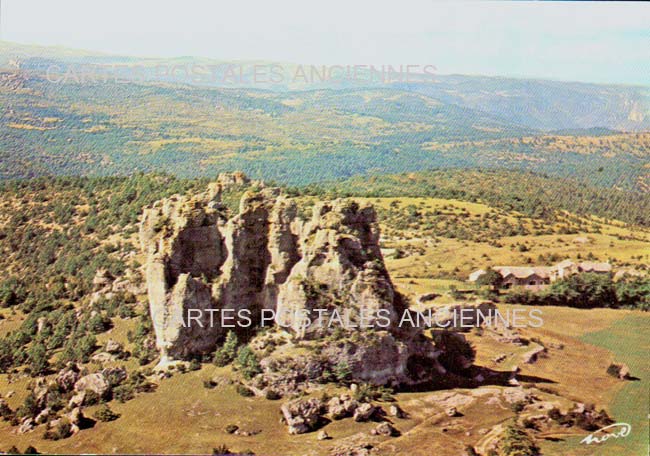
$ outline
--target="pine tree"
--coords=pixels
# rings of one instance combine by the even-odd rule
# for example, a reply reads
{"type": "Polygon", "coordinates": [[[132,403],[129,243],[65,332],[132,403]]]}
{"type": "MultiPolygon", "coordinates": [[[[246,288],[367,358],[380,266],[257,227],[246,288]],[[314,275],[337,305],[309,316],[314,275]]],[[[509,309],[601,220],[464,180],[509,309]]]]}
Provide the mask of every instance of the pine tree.
{"type": "Polygon", "coordinates": [[[238,339],[236,335],[233,331],[229,331],[224,342],[223,346],[216,351],[213,362],[218,366],[222,367],[228,365],[234,360],[237,353],[238,339]]]}
{"type": "Polygon", "coordinates": [[[42,342],[37,342],[35,341],[31,347],[28,352],[29,360],[29,364],[32,376],[36,376],[43,375],[47,372],[49,365],[47,354],[47,350],[42,342]]]}
{"type": "Polygon", "coordinates": [[[241,371],[245,379],[250,380],[256,375],[262,372],[262,370],[256,355],[250,347],[246,345],[240,348],[237,354],[236,365],[241,371]]]}

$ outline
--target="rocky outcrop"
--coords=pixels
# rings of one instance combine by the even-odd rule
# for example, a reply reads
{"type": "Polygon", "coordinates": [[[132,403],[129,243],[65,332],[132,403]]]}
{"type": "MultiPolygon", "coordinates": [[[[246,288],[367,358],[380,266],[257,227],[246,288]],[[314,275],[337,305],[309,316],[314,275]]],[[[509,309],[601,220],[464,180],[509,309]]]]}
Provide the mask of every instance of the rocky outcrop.
{"type": "Polygon", "coordinates": [[[333,308],[344,302],[357,313],[374,314],[382,308],[391,322],[396,318],[393,306],[394,290],[384,266],[378,244],[379,235],[374,208],[343,200],[316,204],[310,221],[300,220],[295,202],[281,194],[279,189],[269,188],[243,192],[238,214],[230,217],[220,198],[227,187],[247,182],[240,176],[222,175],[205,193],[194,197],[174,196],[145,209],[140,231],[141,246],[147,256],[146,277],[150,306],[159,348],[174,358],[213,349],[216,341],[225,332],[221,325],[210,325],[207,312],[201,312],[203,324],[182,325],[189,309],[205,311],[209,309],[249,309],[254,324],[260,322],[262,309],[274,309],[279,324],[306,338],[318,335],[324,325],[315,319],[308,325],[295,315],[318,308],[333,308]]]}
{"type": "Polygon", "coordinates": [[[281,408],[283,419],[286,423],[290,434],[302,434],[316,429],[321,421],[324,407],[320,400],[314,398],[305,400],[299,399],[283,404],[281,408]]]}
{"type": "Polygon", "coordinates": [[[135,300],[135,296],[145,294],[146,290],[137,274],[131,269],[126,270],[124,276],[118,277],[114,277],[110,272],[102,268],[97,270],[92,282],[93,284],[93,291],[90,302],[92,304],[97,303],[103,299],[110,300],[120,297],[122,299],[126,296],[131,295],[135,300]]]}
{"type": "Polygon", "coordinates": [[[338,200],[334,202],[321,202],[314,207],[312,219],[302,228],[299,239],[299,251],[301,258],[292,269],[286,281],[280,285],[277,307],[278,323],[289,327],[302,337],[317,336],[331,321],[332,313],[308,322],[295,317],[306,311],[311,314],[314,309],[338,306],[337,310],[347,306],[351,320],[357,323],[364,317],[370,317],[363,323],[371,326],[376,322],[375,317],[381,314],[388,320],[388,327],[394,326],[397,317],[394,306],[395,292],[383,262],[379,246],[379,232],[374,209],[369,205],[359,206],[356,202],[338,200]]]}
{"type": "Polygon", "coordinates": [[[373,343],[333,344],[323,349],[322,356],[332,364],[344,362],[350,367],[352,377],[377,384],[427,380],[418,365],[428,365],[427,371],[445,372],[437,364],[436,359],[440,352],[415,329],[406,330],[396,327],[403,306],[393,287],[379,248],[379,232],[375,211],[371,205],[345,200],[315,203],[310,218],[301,217],[296,202],[275,188],[267,188],[257,182],[249,182],[242,174],[222,175],[202,194],[191,196],[171,196],[145,209],[140,228],[141,247],[146,256],[146,279],[150,310],[156,335],[156,342],[163,358],[181,359],[211,352],[230,329],[248,334],[265,319],[266,311],[272,311],[277,325],[290,332],[296,339],[315,340],[332,333],[336,327],[373,327],[373,343]],[[250,328],[226,327],[221,320],[227,311],[231,318],[244,309],[251,322],[250,328]],[[233,200],[234,196],[241,196],[238,213],[233,215],[224,202],[233,200]],[[189,321],[188,312],[193,312],[194,319],[189,321]]]}
{"type": "Polygon", "coordinates": [[[79,367],[73,363],[69,363],[64,369],[60,370],[56,376],[55,380],[58,387],[62,392],[68,392],[73,390],[77,381],[79,380],[81,376],[79,367]]]}
{"type": "Polygon", "coordinates": [[[327,404],[328,411],[332,419],[339,420],[353,415],[355,411],[359,405],[358,401],[355,400],[346,395],[336,396],[330,399],[327,404]]]}
{"type": "Polygon", "coordinates": [[[19,69],[7,71],[0,71],[0,89],[11,91],[17,91],[25,88],[26,82],[29,80],[26,74],[18,68],[19,69]]]}

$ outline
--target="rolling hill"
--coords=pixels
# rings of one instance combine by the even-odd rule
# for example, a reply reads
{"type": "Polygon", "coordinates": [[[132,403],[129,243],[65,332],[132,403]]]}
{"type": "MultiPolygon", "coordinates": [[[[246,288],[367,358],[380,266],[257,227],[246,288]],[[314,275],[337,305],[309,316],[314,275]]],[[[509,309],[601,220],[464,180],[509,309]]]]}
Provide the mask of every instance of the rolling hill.
{"type": "Polygon", "coordinates": [[[409,172],[433,168],[511,168],[536,171],[559,177],[577,177],[602,186],[646,191],[649,164],[646,134],[584,131],[582,135],[545,135],[529,128],[507,124],[503,119],[477,110],[444,103],[423,95],[389,89],[324,90],[280,93],[253,89],[216,89],[158,84],[74,83],[55,85],[30,72],[15,72],[15,84],[0,87],[0,101],[5,108],[0,119],[0,177],[5,179],[49,175],[123,175],[138,171],[168,171],[183,177],[210,176],[222,171],[242,170],[255,178],[269,179],[289,184],[301,184],[368,174],[409,172]]]}

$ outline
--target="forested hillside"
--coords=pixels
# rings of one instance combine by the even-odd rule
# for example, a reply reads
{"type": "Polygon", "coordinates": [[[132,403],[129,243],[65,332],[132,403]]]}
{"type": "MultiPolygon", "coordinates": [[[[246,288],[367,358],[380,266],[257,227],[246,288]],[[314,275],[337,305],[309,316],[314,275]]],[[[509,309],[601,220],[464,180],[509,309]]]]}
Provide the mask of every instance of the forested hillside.
{"type": "Polygon", "coordinates": [[[567,211],[581,215],[594,215],[605,218],[618,220],[635,225],[650,226],[650,197],[646,194],[591,186],[577,180],[557,178],[532,173],[501,170],[474,170],[452,169],[393,175],[381,175],[358,177],[340,181],[308,185],[295,191],[312,195],[381,197],[427,197],[450,198],[473,202],[481,201],[492,206],[538,218],[553,218],[556,211],[567,211]]]}

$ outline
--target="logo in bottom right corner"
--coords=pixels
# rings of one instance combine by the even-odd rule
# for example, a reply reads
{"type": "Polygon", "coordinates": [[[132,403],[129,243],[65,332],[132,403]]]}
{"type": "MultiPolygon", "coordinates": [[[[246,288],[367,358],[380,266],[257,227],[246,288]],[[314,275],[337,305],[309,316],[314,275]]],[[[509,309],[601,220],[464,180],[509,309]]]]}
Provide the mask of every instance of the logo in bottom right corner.
{"type": "Polygon", "coordinates": [[[603,443],[611,439],[625,438],[630,435],[632,428],[630,424],[626,423],[615,423],[599,429],[588,435],[580,441],[580,443],[589,445],[594,443],[598,444],[603,443]]]}

